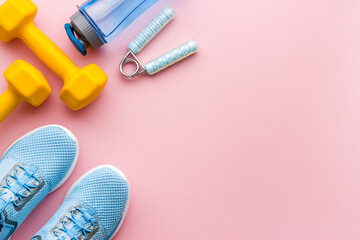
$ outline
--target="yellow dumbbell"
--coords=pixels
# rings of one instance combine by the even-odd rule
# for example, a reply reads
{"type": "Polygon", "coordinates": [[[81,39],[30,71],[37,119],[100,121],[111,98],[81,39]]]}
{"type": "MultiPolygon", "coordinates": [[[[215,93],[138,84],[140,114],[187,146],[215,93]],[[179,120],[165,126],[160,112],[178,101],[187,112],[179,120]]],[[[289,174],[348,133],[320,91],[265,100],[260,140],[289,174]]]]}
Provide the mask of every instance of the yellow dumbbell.
{"type": "Polygon", "coordinates": [[[37,12],[37,6],[29,0],[7,0],[4,4],[0,6],[0,41],[7,42],[15,38],[19,38],[24,41],[27,46],[53,71],[64,80],[64,86],[60,94],[60,98],[73,110],[78,110],[86,106],[96,99],[104,87],[107,81],[107,75],[96,64],[91,64],[83,68],[79,68],[67,57],[65,53],[34,25],[33,21],[37,12]]]}
{"type": "Polygon", "coordinates": [[[4,71],[4,76],[8,84],[8,88],[0,97],[0,123],[17,107],[20,102],[26,102],[36,107],[43,103],[51,93],[51,89],[48,83],[42,74],[35,67],[28,63],[24,61],[20,60],[16,60],[11,66],[4,71]]]}

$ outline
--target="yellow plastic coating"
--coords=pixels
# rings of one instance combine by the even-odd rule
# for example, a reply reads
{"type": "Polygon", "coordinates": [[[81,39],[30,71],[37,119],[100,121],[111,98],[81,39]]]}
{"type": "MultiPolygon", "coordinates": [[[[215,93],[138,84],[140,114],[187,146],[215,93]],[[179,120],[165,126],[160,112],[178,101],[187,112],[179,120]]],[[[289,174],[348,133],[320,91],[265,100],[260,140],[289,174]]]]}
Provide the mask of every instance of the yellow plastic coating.
{"type": "Polygon", "coordinates": [[[4,121],[7,116],[16,108],[21,101],[19,97],[17,97],[15,93],[10,89],[8,89],[1,95],[0,96],[0,123],[4,121]]]}
{"type": "Polygon", "coordinates": [[[105,72],[100,69],[97,65],[91,64],[83,68],[78,68],[57,45],[53,42],[42,32],[34,25],[33,20],[37,12],[37,7],[31,0],[7,0],[4,4],[0,6],[0,41],[7,42],[15,38],[20,38],[50,69],[63,79],[64,83],[64,87],[60,93],[60,98],[73,110],[78,110],[86,106],[96,99],[106,84],[108,78],[105,72]]]}
{"type": "Polygon", "coordinates": [[[70,76],[75,72],[80,70],[79,69],[62,50],[31,22],[23,28],[22,32],[19,33],[18,38],[22,39],[27,46],[33,51],[36,56],[41,60],[56,74],[64,80],[65,86],[70,76]]]}
{"type": "Polygon", "coordinates": [[[48,83],[42,74],[35,67],[28,63],[22,60],[17,60],[7,68],[4,73],[4,76],[8,84],[8,88],[0,97],[0,123],[13,111],[20,102],[26,102],[36,107],[42,104],[48,97],[51,93],[51,89],[48,83]]]}

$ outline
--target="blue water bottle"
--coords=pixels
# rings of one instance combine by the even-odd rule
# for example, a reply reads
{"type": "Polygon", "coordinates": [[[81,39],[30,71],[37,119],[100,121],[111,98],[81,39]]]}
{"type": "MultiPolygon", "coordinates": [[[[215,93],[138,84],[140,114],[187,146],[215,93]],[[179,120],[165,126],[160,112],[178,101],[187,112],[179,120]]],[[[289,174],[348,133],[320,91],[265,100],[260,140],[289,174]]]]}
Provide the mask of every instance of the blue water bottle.
{"type": "Polygon", "coordinates": [[[85,3],[78,7],[78,11],[70,17],[71,22],[66,24],[65,25],[66,32],[76,49],[85,56],[86,54],[86,49],[91,46],[95,49],[100,47],[106,43],[110,42],[115,38],[131,23],[158,0],[87,0],[85,3]]]}

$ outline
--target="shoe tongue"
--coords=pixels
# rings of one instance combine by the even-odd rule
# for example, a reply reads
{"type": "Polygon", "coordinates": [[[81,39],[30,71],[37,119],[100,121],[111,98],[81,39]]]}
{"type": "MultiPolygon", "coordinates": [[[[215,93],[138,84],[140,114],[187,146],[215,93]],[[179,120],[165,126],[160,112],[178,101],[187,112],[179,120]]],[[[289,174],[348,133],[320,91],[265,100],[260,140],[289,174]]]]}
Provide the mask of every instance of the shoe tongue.
{"type": "MultiPolygon", "coordinates": [[[[77,222],[85,224],[81,227],[88,228],[90,227],[91,223],[86,222],[83,218],[83,214],[78,210],[75,208],[84,209],[83,207],[79,206],[72,206],[64,215],[61,219],[56,226],[56,229],[63,228],[63,226],[62,222],[64,221],[67,230],[71,231],[77,238],[82,239],[79,237],[83,236],[81,231],[82,230],[77,228],[80,228],[76,226],[74,222],[68,219],[67,217],[72,218],[72,214],[71,214],[73,211],[74,218],[77,222]]],[[[57,231],[60,237],[55,239],[60,240],[71,240],[68,235],[64,232],[60,231],[61,232],[57,231]]]]}
{"type": "MultiPolygon", "coordinates": [[[[25,195],[29,194],[27,190],[23,187],[24,184],[31,185],[37,185],[37,181],[30,175],[25,175],[26,173],[23,168],[21,168],[19,164],[16,164],[9,172],[4,178],[2,182],[0,182],[1,186],[7,186],[7,180],[10,186],[13,186],[17,182],[18,184],[17,189],[19,190],[18,193],[25,195]],[[15,172],[16,172],[17,180],[10,176],[15,176],[15,172]]],[[[14,193],[6,188],[2,188],[1,187],[0,192],[5,192],[7,193],[3,196],[6,197],[3,199],[8,199],[12,196],[14,200],[15,198],[14,193]]],[[[22,167],[27,168],[27,166],[21,165],[22,167]]]]}
{"type": "MultiPolygon", "coordinates": [[[[10,202],[14,200],[15,200],[16,197],[14,193],[8,189],[4,189],[2,192],[3,196],[2,194],[1,199],[5,202],[10,202]]],[[[2,209],[1,207],[0,205],[0,209],[2,209]]]]}
{"type": "MultiPolygon", "coordinates": [[[[0,212],[3,212],[1,211],[5,209],[8,204],[16,199],[16,197],[14,193],[15,189],[11,190],[5,187],[11,187],[15,185],[16,184],[16,180],[12,177],[10,176],[15,176],[15,171],[18,178],[19,179],[21,179],[25,172],[21,167],[20,169],[18,164],[16,164],[8,173],[3,179],[0,183],[0,193],[2,194],[0,198],[0,212]]],[[[17,193],[21,193],[22,194],[26,192],[26,189],[22,188],[20,185],[15,188],[19,190],[15,192],[17,193]]],[[[32,180],[30,178],[29,180],[24,182],[24,183],[28,183],[32,180]]]]}

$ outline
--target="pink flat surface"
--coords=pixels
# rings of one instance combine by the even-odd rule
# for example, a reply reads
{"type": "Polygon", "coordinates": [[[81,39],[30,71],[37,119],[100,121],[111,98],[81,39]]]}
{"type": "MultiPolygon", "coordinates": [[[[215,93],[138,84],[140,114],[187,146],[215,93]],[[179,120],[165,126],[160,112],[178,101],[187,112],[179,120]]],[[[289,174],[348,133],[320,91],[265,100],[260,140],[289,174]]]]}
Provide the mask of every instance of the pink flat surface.
{"type": "MultiPolygon", "coordinates": [[[[101,164],[113,164],[125,172],[132,185],[132,201],[125,224],[115,239],[136,240],[140,239],[267,240],[354,240],[360,238],[360,36],[360,0],[297,0],[289,1],[271,0],[209,1],[191,0],[161,1],[124,32],[116,41],[98,51],[90,51],[86,58],[76,52],[64,32],[63,25],[81,2],[66,0],[57,1],[33,0],[40,7],[35,23],[52,39],[81,67],[93,62],[101,66],[109,75],[109,82],[101,95],[92,105],[78,112],[70,111],[58,97],[63,83],[18,40],[6,44],[0,43],[0,72],[4,71],[13,61],[19,58],[29,61],[42,71],[53,89],[53,95],[38,109],[22,104],[0,127],[0,152],[4,151],[16,138],[37,127],[52,123],[64,125],[73,131],[80,142],[80,158],[75,171],[61,189],[50,195],[35,209],[13,237],[13,240],[28,239],[47,222],[60,205],[67,190],[74,181],[88,170],[101,164]],[[127,45],[135,36],[163,7],[168,5],[175,8],[178,17],[138,56],[146,61],[192,38],[198,41],[201,50],[197,55],[153,77],[143,76],[134,81],[126,81],[119,75],[118,64],[127,50],[127,45]]],[[[6,89],[3,78],[0,82],[0,91],[6,89]]]]}

